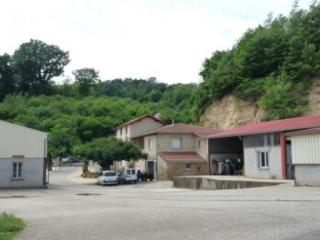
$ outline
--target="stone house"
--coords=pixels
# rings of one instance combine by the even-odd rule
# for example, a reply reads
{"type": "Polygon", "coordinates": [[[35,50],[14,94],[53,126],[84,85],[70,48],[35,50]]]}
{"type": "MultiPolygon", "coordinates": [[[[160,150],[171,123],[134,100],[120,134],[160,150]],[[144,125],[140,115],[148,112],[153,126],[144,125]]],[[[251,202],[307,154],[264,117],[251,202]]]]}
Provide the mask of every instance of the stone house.
{"type": "Polygon", "coordinates": [[[210,128],[205,128],[193,125],[180,123],[173,123],[173,124],[162,126],[133,137],[132,139],[142,151],[148,154],[148,158],[145,164],[145,171],[154,174],[157,180],[164,180],[171,179],[176,176],[189,175],[208,175],[208,161],[209,157],[208,146],[208,140],[205,136],[218,132],[210,128]]]}
{"type": "MultiPolygon", "coordinates": [[[[155,116],[148,115],[144,115],[139,117],[138,117],[131,120],[117,127],[116,134],[116,139],[124,141],[130,141],[136,136],[140,135],[145,132],[165,125],[165,121],[164,123],[159,117],[155,116]]],[[[128,166],[132,164],[125,161],[122,161],[118,162],[114,162],[113,166],[112,167],[116,170],[120,170],[121,168],[125,168],[130,167],[128,166]]],[[[145,162],[144,160],[140,160],[134,163],[134,165],[142,171],[145,171],[145,162]]]]}

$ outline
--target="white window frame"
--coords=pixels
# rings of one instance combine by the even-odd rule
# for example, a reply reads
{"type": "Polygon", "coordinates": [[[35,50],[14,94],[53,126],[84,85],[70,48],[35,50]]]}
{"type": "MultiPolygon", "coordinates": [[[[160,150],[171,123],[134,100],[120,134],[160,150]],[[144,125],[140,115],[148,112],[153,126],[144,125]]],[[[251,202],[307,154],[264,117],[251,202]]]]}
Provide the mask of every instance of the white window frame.
{"type": "Polygon", "coordinates": [[[177,150],[182,148],[182,138],[180,137],[175,137],[171,139],[171,147],[172,149],[176,149],[177,150]]]}
{"type": "Polygon", "coordinates": [[[190,171],[192,170],[192,163],[186,163],[185,166],[185,170],[190,171]]]}
{"type": "Polygon", "coordinates": [[[268,170],[270,167],[269,156],[269,152],[267,151],[257,151],[258,159],[258,168],[264,170],[268,170]]]}
{"type": "Polygon", "coordinates": [[[153,150],[153,140],[154,139],[150,138],[148,140],[148,148],[149,150],[153,150]]]}
{"type": "Polygon", "coordinates": [[[14,161],[12,164],[12,179],[15,180],[23,179],[23,162],[21,161],[14,161]]]}

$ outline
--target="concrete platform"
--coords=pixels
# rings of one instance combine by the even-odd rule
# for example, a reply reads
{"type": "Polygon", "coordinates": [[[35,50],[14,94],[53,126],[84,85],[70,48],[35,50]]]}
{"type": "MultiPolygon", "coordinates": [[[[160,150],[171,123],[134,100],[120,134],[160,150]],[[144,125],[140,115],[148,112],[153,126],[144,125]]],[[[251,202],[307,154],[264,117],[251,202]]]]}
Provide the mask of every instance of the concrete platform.
{"type": "Polygon", "coordinates": [[[182,176],[180,177],[175,177],[173,181],[173,186],[177,188],[196,189],[209,190],[232,189],[251,188],[258,187],[271,186],[275,185],[284,184],[294,185],[294,180],[282,180],[260,179],[253,179],[247,178],[243,176],[182,176]]]}

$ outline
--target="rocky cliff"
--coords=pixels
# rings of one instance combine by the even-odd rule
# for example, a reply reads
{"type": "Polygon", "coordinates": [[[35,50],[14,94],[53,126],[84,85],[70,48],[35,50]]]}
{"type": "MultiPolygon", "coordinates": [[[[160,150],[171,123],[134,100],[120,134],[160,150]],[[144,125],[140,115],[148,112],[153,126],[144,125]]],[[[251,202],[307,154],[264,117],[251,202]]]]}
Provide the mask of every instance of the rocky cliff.
{"type": "MultiPolygon", "coordinates": [[[[227,95],[220,100],[212,103],[212,105],[207,108],[200,121],[201,125],[218,129],[227,129],[244,125],[249,123],[260,122],[264,115],[264,110],[258,106],[254,103],[237,99],[234,95],[227,95]]],[[[313,84],[310,88],[308,96],[309,102],[309,106],[308,110],[304,115],[320,115],[320,78],[318,78],[313,80],[313,84]]]]}

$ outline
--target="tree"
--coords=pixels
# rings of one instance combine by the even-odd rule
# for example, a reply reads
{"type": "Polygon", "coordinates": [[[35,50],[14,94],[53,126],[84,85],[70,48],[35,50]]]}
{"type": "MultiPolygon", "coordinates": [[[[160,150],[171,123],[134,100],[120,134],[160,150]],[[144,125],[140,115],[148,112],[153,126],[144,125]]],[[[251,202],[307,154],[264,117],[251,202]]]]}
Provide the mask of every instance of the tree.
{"type": "Polygon", "coordinates": [[[6,95],[14,92],[15,90],[14,74],[15,74],[14,70],[11,56],[7,54],[5,54],[0,56],[0,100],[2,100],[6,95]]]}
{"type": "Polygon", "coordinates": [[[30,92],[34,94],[47,93],[49,92],[51,85],[51,81],[53,77],[60,76],[63,72],[64,68],[70,61],[69,57],[69,53],[61,50],[58,46],[53,45],[49,45],[44,42],[39,40],[35,40],[31,39],[30,41],[21,45],[15,52],[13,56],[13,62],[19,76],[17,84],[19,89],[24,92],[30,92]]]}
{"type": "Polygon", "coordinates": [[[147,155],[141,152],[135,144],[127,141],[123,142],[110,137],[111,138],[97,138],[90,142],[78,145],[74,147],[73,151],[75,155],[85,160],[91,160],[96,162],[104,169],[110,169],[110,167],[114,161],[119,161],[124,160],[129,161],[131,160],[146,159],[147,155]]]}
{"type": "Polygon", "coordinates": [[[90,89],[93,85],[99,81],[99,72],[92,68],[83,68],[81,69],[80,69],[73,71],[73,73],[75,77],[76,84],[78,84],[79,93],[83,96],[85,96],[89,95],[90,91],[90,89]]]}

